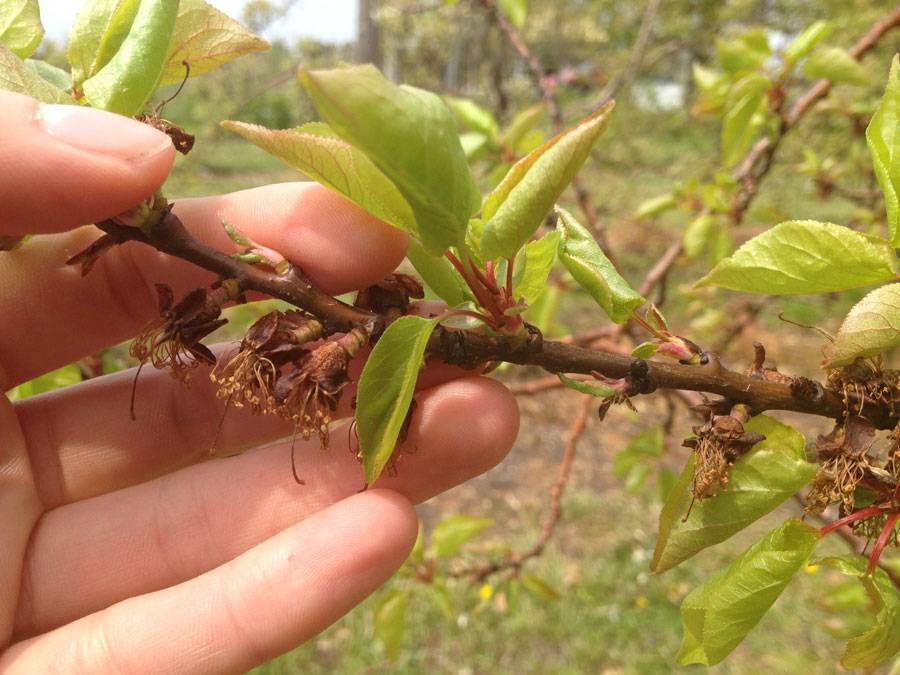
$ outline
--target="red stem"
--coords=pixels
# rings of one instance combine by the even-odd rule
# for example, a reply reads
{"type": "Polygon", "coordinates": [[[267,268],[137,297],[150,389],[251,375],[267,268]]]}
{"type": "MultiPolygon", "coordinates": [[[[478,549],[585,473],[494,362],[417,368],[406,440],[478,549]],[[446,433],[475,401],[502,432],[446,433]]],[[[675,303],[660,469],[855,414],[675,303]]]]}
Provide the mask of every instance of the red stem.
{"type": "Polygon", "coordinates": [[[824,536],[841,527],[872,516],[877,515],[892,508],[890,503],[884,503],[882,504],[870,506],[855,512],[845,517],[830,523],[819,530],[820,536],[824,536]]]}
{"type": "Polygon", "coordinates": [[[506,300],[511,303],[513,302],[513,274],[514,258],[507,258],[506,283],[505,290],[506,296],[506,300]]]}
{"type": "Polygon", "coordinates": [[[866,574],[872,574],[879,561],[880,557],[890,538],[898,519],[900,519],[900,510],[890,514],[885,525],[882,530],[877,541],[870,554],[869,563],[867,567],[866,574]]]}

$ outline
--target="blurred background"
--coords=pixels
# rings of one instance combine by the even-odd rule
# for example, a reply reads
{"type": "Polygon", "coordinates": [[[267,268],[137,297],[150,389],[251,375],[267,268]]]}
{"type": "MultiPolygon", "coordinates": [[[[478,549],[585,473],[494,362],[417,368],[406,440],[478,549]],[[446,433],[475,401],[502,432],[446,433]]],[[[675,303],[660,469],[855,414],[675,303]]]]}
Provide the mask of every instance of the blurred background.
{"type": "MultiPolygon", "coordinates": [[[[780,73],[780,52],[802,29],[823,18],[836,27],[825,42],[846,49],[896,4],[887,0],[637,0],[510,0],[500,3],[499,15],[473,0],[226,0],[211,2],[272,42],[272,50],[237,60],[189,83],[163,114],[199,137],[193,153],[179,160],[165,191],[172,197],[218,193],[298,178],[295,171],[217,126],[225,118],[288,129],[316,117],[296,80],[296,66],[329,67],[348,62],[374,62],[392,79],[467,100],[454,106],[472,163],[487,192],[513,160],[551,134],[556,121],[543,104],[551,91],[565,125],[580,119],[611,93],[618,102],[614,118],[579,177],[591,209],[624,276],[636,287],[672,242],[684,239],[687,250],[655,292],[674,330],[718,351],[732,368],[749,366],[754,339],[766,343],[771,361],[794,373],[815,373],[821,357],[819,336],[778,320],[778,313],[832,331],[861,292],[823,298],[778,298],[767,303],[724,291],[692,290],[690,284],[738,243],[785,219],[816,219],[877,230],[884,209],[874,183],[862,132],[884,86],[892,54],[900,48],[900,32],[889,34],[862,62],[864,72],[839,85],[787,135],[740,227],[728,226],[726,214],[707,226],[696,226],[697,203],[709,205],[734,190],[728,179],[739,157],[724,157],[721,132],[734,60],[753,50],[758,72],[780,73]],[[541,65],[543,91],[498,16],[502,17],[541,65]],[[497,148],[490,137],[507,134],[515,121],[528,127],[512,147],[497,148]]],[[[519,389],[523,420],[519,441],[507,460],[492,472],[420,507],[425,541],[417,556],[387,587],[311,643],[259,669],[271,673],[439,672],[444,673],[671,673],[682,634],[677,606],[690,589],[790,513],[800,513],[792,502],[734,539],[657,578],[649,574],[661,500],[689,452],[679,445],[696,422],[676,396],[660,395],[636,401],[640,414],[616,407],[602,423],[590,412],[561,502],[559,519],[540,556],[475,581],[465,570],[531,548],[540,537],[570,426],[580,411],[579,395],[541,386],[542,373],[520,368],[497,374],[519,389]]],[[[864,624],[866,602],[858,583],[811,567],[716,673],[836,672],[845,637],[864,624]]],[[[587,299],[556,279],[530,317],[552,335],[586,334],[603,345],[610,333],[587,299]]],[[[48,36],[38,57],[60,62],[78,2],[41,0],[48,36]]],[[[83,363],[24,386],[21,397],[83,376],[83,363]]],[[[790,104],[816,80],[799,70],[783,78],[784,94],[790,104]]],[[[94,367],[106,371],[128,366],[125,348],[99,355],[94,367]]],[[[812,437],[828,431],[826,421],[783,415],[812,437]]],[[[233,335],[261,312],[244,306],[233,312],[233,335]]],[[[578,197],[571,191],[563,205],[578,213],[578,197]]]]}

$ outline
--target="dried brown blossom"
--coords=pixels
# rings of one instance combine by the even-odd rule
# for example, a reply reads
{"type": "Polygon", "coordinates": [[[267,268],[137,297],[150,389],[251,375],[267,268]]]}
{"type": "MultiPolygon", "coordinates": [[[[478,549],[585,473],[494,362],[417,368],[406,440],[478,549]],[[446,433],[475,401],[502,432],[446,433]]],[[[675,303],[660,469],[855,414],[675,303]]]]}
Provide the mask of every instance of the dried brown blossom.
{"type": "Polygon", "coordinates": [[[692,483],[692,492],[695,499],[701,499],[714,496],[726,488],[728,481],[728,471],[735,461],[749,451],[751,447],[766,438],[758,433],[745,432],[741,419],[730,416],[711,417],[705,425],[692,428],[696,436],[685,440],[683,445],[693,449],[695,453],[695,465],[692,483]]]}
{"type": "Polygon", "coordinates": [[[379,314],[394,318],[407,314],[411,299],[420,299],[424,297],[424,292],[421,282],[413,276],[398,273],[394,273],[386,277],[376,284],[360,291],[357,296],[355,306],[367,309],[379,314]]]}
{"type": "Polygon", "coordinates": [[[869,421],[861,417],[851,416],[841,423],[837,424],[827,436],[820,435],[816,440],[819,468],[806,499],[806,511],[814,514],[821,513],[829,504],[840,503],[842,514],[848,514],[854,511],[856,488],[872,471],[873,467],[868,453],[875,439],[875,429],[869,421]]]}

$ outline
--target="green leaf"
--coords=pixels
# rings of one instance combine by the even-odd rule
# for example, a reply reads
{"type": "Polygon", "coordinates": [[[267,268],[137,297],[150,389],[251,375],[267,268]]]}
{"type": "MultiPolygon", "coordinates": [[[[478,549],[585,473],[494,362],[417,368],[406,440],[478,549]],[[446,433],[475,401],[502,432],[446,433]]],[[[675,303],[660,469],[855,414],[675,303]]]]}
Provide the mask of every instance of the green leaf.
{"type": "Polygon", "coordinates": [[[695,258],[706,248],[715,219],[711,214],[701,214],[689,223],[683,235],[683,246],[685,254],[688,258],[695,258]]]}
{"type": "Polygon", "coordinates": [[[745,243],[731,256],[723,260],[695,285],[699,286],[717,286],[733,290],[774,295],[830,292],[866,286],[890,280],[895,277],[896,260],[892,248],[882,239],[833,224],[813,221],[787,221],[772,228],[745,243]]]}
{"type": "Polygon", "coordinates": [[[647,341],[638,345],[631,351],[631,356],[635,358],[648,359],[657,353],[658,349],[658,345],[654,342],[647,341]]]}
{"type": "Polygon", "coordinates": [[[783,57],[786,64],[789,67],[807,55],[818,43],[832,32],[834,25],[827,21],[820,20],[815,22],[803,30],[783,51],[783,57]]]}
{"type": "Polygon", "coordinates": [[[480,195],[460,144],[453,115],[438,95],[411,87],[394,85],[371,65],[341,69],[308,71],[301,69],[300,79],[320,114],[337,134],[364,152],[399,189],[413,209],[422,243],[431,253],[440,254],[450,246],[462,244],[468,219],[479,207],[480,195]]]}
{"type": "Polygon", "coordinates": [[[404,316],[391,323],[377,342],[366,362],[358,383],[356,416],[361,455],[367,484],[372,485],[381,473],[392,453],[407,415],[428,340],[437,322],[414,316],[404,316]]]}
{"type": "Polygon", "coordinates": [[[749,93],[738,100],[736,104],[729,109],[724,116],[721,137],[721,149],[724,166],[730,166],[739,160],[750,145],[759,127],[754,121],[755,114],[762,109],[764,98],[761,93],[749,93]]]}
{"type": "Polygon", "coordinates": [[[451,307],[459,306],[469,300],[469,294],[464,282],[453,266],[445,257],[431,255],[416,240],[411,240],[408,245],[406,255],[420,277],[432,291],[451,307]]]}
{"type": "Polygon", "coordinates": [[[612,395],[616,392],[612,387],[604,383],[597,381],[587,381],[572,379],[558,372],[558,377],[561,383],[568,388],[572,389],[581,393],[604,398],[612,395]]]}
{"type": "Polygon", "coordinates": [[[387,659],[392,662],[397,659],[401,647],[405,629],[406,602],[406,593],[401,590],[394,590],[384,595],[375,606],[373,618],[373,628],[374,638],[381,643],[384,648],[387,659]]]}
{"type": "Polygon", "coordinates": [[[843,574],[859,578],[871,601],[876,615],[873,624],[863,633],[854,637],[849,641],[840,664],[846,669],[871,668],[894,656],[900,649],[900,595],[890,578],[884,570],[877,567],[871,575],[866,573],[868,559],[862,556],[841,556],[816,560],[815,564],[828,566],[837,569],[843,574]]]}
{"type": "Polygon", "coordinates": [[[521,142],[534,128],[543,116],[544,110],[544,104],[537,104],[518,113],[504,130],[501,135],[499,141],[502,146],[514,151],[518,150],[521,142]]]}
{"type": "Polygon", "coordinates": [[[83,378],[80,370],[76,364],[70,364],[40,376],[13,388],[8,394],[9,399],[13,401],[62,388],[81,382],[83,378]]]}
{"type": "Polygon", "coordinates": [[[266,41],[250,32],[233,19],[203,0],[181,0],[173,36],[160,81],[160,86],[181,82],[185,75],[185,68],[181,61],[187,61],[190,65],[190,76],[195,77],[233,59],[250,53],[264,51],[271,47],[266,41]]]}
{"type": "Polygon", "coordinates": [[[32,59],[26,59],[24,62],[25,66],[46,81],[61,91],[66,92],[71,86],[71,76],[68,72],[45,61],[32,59]]]}
{"type": "Polygon", "coordinates": [[[4,0],[0,5],[0,44],[6,47],[16,55],[23,59],[31,55],[39,45],[44,33],[40,18],[39,6],[37,0],[4,0]]]}
{"type": "Polygon", "coordinates": [[[719,663],[737,646],[777,599],[795,573],[805,565],[820,537],[816,530],[796,519],[785,522],[747,550],[727,568],[719,572],[689,594],[682,603],[681,612],[684,628],[684,639],[676,661],[681,665],[697,663],[708,665],[719,663]]]}
{"type": "Polygon", "coordinates": [[[118,51],[128,34],[140,6],[142,0],[94,0],[84,4],[83,8],[77,15],[70,34],[67,55],[72,72],[73,85],[79,90],[84,81],[94,75],[107,64],[118,51]]]}
{"type": "Polygon", "coordinates": [[[607,258],[589,231],[585,228],[569,213],[561,208],[557,208],[558,221],[557,228],[561,234],[559,257],[563,264],[576,280],[594,299],[604,310],[614,322],[619,323],[626,321],[637,307],[644,303],[645,299],[630,287],[607,258]]]}
{"type": "Polygon", "coordinates": [[[900,282],[880,287],[870,292],[851,309],[841,326],[836,336],[834,345],[830,347],[827,357],[826,367],[835,367],[849,365],[858,357],[868,357],[887,352],[900,346],[900,282]]]}
{"type": "Polygon", "coordinates": [[[471,162],[480,158],[488,150],[489,140],[483,133],[477,132],[465,132],[460,135],[460,142],[467,160],[471,162]]]}
{"type": "Polygon", "coordinates": [[[395,185],[359,150],[337,137],[326,124],[312,123],[290,130],[271,130],[258,125],[232,121],[221,122],[223,128],[236,133],[320,183],[341,194],[379,219],[407,232],[417,234],[416,223],[411,208],[395,185]]]}
{"type": "Polygon", "coordinates": [[[513,258],[519,250],[531,237],[588,156],[595,142],[607,125],[613,104],[607,103],[578,125],[561,133],[524,157],[512,167],[498,186],[486,199],[482,216],[485,223],[481,243],[481,252],[486,259],[513,258]]]}
{"type": "Polygon", "coordinates": [[[503,13],[516,28],[521,29],[524,27],[528,8],[528,0],[498,0],[499,7],[503,13]]]}
{"type": "Polygon", "coordinates": [[[537,598],[545,602],[554,602],[560,599],[560,593],[545,580],[531,573],[526,573],[522,575],[520,580],[523,587],[529,592],[537,598]]]}
{"type": "Polygon", "coordinates": [[[894,55],[884,95],[866,130],[867,143],[871,154],[875,173],[884,195],[891,246],[900,247],[900,181],[900,56],[894,55]]]}
{"type": "Polygon", "coordinates": [[[434,529],[431,535],[426,557],[440,559],[457,555],[462,547],[477,536],[483,531],[494,524],[491,519],[473,517],[462,515],[452,515],[442,520],[434,529]]]}
{"type": "Polygon", "coordinates": [[[444,101],[464,127],[470,130],[479,132],[495,144],[499,131],[497,120],[491,112],[469,99],[445,96],[444,101]]]}
{"type": "Polygon", "coordinates": [[[54,86],[30,68],[17,56],[4,46],[0,44],[0,89],[28,95],[44,103],[66,103],[71,104],[76,103],[68,94],[54,86]]]}
{"type": "Polygon", "coordinates": [[[549,284],[542,293],[530,305],[524,316],[527,321],[537,327],[545,337],[557,332],[556,317],[562,295],[562,291],[557,284],[549,284]]]}
{"type": "Polygon", "coordinates": [[[139,113],[157,88],[173,33],[179,5],[178,0],[142,0],[129,31],[115,55],[95,74],[83,82],[82,87],[87,101],[94,107],[129,116],[139,113]]]}
{"type": "Polygon", "coordinates": [[[767,439],[757,444],[730,468],[727,489],[714,497],[694,502],[686,521],[682,521],[690,506],[694,461],[692,457],[668,498],[660,517],[659,535],[651,565],[652,573],[660,573],[673,567],[707,547],[722,542],[776,508],[812,479],[817,471],[816,465],[806,461],[804,437],[792,428],[766,416],[756,416],[745,425],[745,431],[764,434],[767,439]]]}
{"type": "Polygon", "coordinates": [[[810,78],[820,78],[829,80],[836,83],[844,83],[858,85],[865,85],[869,83],[869,77],[864,67],[845,50],[837,47],[820,47],[809,56],[803,65],[802,70],[803,74],[810,78]]]}
{"type": "Polygon", "coordinates": [[[676,208],[677,204],[674,193],[665,193],[654,197],[647,199],[640,203],[634,215],[635,218],[642,219],[657,215],[676,208]]]}
{"type": "Polygon", "coordinates": [[[513,295],[516,299],[524,297],[527,303],[531,304],[546,290],[548,277],[556,258],[559,241],[559,233],[555,231],[547,234],[535,241],[530,241],[516,257],[513,290],[513,295]]]}
{"type": "Polygon", "coordinates": [[[770,54],[764,35],[761,42],[756,36],[751,35],[728,41],[717,37],[715,45],[718,60],[727,72],[733,74],[754,69],[761,65],[770,54]]]}

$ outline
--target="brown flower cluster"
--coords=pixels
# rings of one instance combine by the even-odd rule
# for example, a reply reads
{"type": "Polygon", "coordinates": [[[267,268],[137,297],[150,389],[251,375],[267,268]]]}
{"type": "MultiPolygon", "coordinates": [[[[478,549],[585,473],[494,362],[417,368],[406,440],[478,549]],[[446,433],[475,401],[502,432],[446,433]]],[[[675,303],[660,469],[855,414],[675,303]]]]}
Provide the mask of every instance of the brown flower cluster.
{"type": "Polygon", "coordinates": [[[692,485],[692,492],[694,499],[702,499],[715,496],[727,487],[729,468],[755,444],[765,439],[762,435],[745,431],[741,419],[732,415],[718,416],[711,415],[704,425],[692,428],[695,436],[684,441],[683,445],[695,451],[695,464],[692,485]]]}

